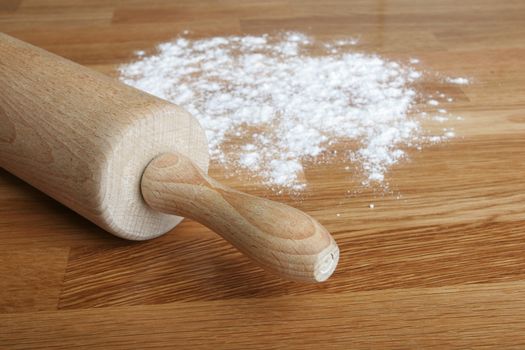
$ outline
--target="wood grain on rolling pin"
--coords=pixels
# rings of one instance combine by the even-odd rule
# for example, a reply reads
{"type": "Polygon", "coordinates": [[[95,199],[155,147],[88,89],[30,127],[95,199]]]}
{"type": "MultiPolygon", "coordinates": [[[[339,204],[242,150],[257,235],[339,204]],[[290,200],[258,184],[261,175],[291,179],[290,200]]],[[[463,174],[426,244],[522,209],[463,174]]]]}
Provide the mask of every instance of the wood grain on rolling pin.
{"type": "Polygon", "coordinates": [[[155,237],[169,231],[180,221],[180,217],[163,214],[150,209],[141,198],[140,179],[147,164],[158,154],[175,150],[185,154],[206,171],[208,164],[207,142],[203,131],[197,121],[181,108],[122,84],[108,77],[0,33],[0,78],[2,89],[0,93],[0,124],[0,165],[110,232],[125,238],[139,240],[155,237]]]}
{"type": "Polygon", "coordinates": [[[286,205],[236,191],[221,184],[206,175],[186,157],[168,153],[153,160],[147,167],[142,178],[141,187],[145,201],[153,208],[162,212],[175,214],[193,219],[215,231],[264,268],[286,278],[300,281],[321,282],[327,279],[335,270],[339,257],[339,249],[330,234],[315,219],[296,209],[286,205]]]}

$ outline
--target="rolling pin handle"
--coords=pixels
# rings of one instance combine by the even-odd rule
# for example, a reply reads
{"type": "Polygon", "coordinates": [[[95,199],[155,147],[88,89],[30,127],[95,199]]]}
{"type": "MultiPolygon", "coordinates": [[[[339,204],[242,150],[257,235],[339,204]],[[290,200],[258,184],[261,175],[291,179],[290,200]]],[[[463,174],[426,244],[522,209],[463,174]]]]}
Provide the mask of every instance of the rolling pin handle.
{"type": "Polygon", "coordinates": [[[168,153],[155,158],[145,169],[141,182],[142,195],[147,204],[154,209],[166,213],[187,217],[204,225],[216,232],[265,269],[286,279],[307,282],[323,282],[335,271],[339,256],[338,246],[326,229],[310,216],[299,210],[283,204],[243,193],[227,187],[209,177],[187,157],[177,153],[168,153]]]}

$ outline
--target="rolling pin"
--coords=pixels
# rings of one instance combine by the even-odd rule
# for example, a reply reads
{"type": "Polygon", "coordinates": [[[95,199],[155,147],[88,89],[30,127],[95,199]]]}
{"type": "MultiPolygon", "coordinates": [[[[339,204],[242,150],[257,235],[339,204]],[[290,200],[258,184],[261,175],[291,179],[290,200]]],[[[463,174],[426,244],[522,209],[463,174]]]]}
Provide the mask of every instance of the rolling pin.
{"type": "Polygon", "coordinates": [[[206,175],[209,161],[207,140],[199,122],[180,107],[121,83],[109,77],[4,34],[0,33],[0,166],[116,236],[132,240],[147,240],[171,231],[185,216],[197,221],[216,232],[263,268],[286,279],[310,282],[325,281],[335,270],[339,256],[338,247],[331,235],[314,219],[301,211],[286,205],[249,195],[224,186],[206,175]]]}

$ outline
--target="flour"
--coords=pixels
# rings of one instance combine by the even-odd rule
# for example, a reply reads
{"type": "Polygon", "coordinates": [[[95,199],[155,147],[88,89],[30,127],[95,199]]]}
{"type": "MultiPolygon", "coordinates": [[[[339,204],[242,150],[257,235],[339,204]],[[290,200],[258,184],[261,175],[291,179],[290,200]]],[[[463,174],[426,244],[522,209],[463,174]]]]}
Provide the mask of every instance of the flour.
{"type": "Polygon", "coordinates": [[[446,82],[453,84],[464,85],[466,85],[470,83],[470,82],[468,78],[460,77],[455,78],[449,77],[447,77],[446,80],[446,82]]]}
{"type": "MultiPolygon", "coordinates": [[[[191,40],[183,36],[159,45],[155,53],[148,56],[143,51],[137,52],[137,61],[119,67],[121,81],[182,106],[198,119],[206,132],[212,159],[223,164],[233,175],[240,169],[246,169],[268,187],[298,191],[305,188],[304,172],[305,162],[319,162],[344,149],[342,157],[353,164],[364,185],[385,185],[385,176],[389,168],[406,157],[406,149],[413,147],[421,148],[421,144],[441,142],[455,135],[452,129],[444,129],[438,134],[431,135],[422,128],[422,121],[434,106],[440,105],[439,101],[419,94],[415,87],[425,74],[413,67],[420,64],[419,59],[413,58],[407,63],[397,62],[372,54],[356,52],[357,39],[351,38],[320,42],[302,33],[285,33],[276,35],[215,37],[197,40],[191,40]],[[427,112],[417,113],[417,104],[424,105],[427,112]]],[[[446,110],[440,107],[438,121],[442,123],[446,121],[446,110]]],[[[450,83],[464,84],[464,78],[447,78],[450,83]]]]}

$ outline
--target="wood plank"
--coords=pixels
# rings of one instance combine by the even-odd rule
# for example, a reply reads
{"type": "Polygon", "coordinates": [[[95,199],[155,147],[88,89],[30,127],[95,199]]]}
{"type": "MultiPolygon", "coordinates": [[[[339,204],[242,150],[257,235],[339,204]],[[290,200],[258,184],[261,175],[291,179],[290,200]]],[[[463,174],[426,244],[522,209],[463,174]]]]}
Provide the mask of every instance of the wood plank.
{"type": "Polygon", "coordinates": [[[525,295],[521,292],[525,286],[522,282],[500,283],[453,287],[404,289],[368,292],[326,294],[300,298],[293,296],[209,301],[180,302],[161,305],[152,305],[0,315],[0,345],[12,349],[52,348],[57,349],[83,348],[90,349],[126,349],[140,344],[149,349],[180,348],[205,349],[210,348],[251,349],[311,348],[323,344],[331,349],[366,348],[410,349],[415,348],[435,349],[492,348],[518,349],[525,347],[525,295]]]}
{"type": "Polygon", "coordinates": [[[69,248],[59,248],[37,249],[25,248],[20,250],[2,251],[2,264],[0,264],[0,313],[37,311],[46,310],[56,310],[63,279],[68,259],[69,248]]]}
{"type": "Polygon", "coordinates": [[[0,30],[4,31],[18,29],[38,29],[48,27],[75,27],[87,24],[104,24],[109,22],[113,15],[113,8],[103,7],[88,8],[84,11],[77,11],[73,8],[65,8],[55,7],[47,9],[40,8],[38,9],[24,9],[23,6],[19,6],[16,11],[10,13],[0,12],[0,30]]]}
{"type": "Polygon", "coordinates": [[[233,19],[248,18],[252,18],[279,17],[288,14],[291,10],[286,1],[272,1],[246,3],[238,2],[233,3],[221,2],[196,3],[176,4],[169,6],[156,6],[149,4],[145,6],[131,6],[127,5],[116,8],[113,19],[113,23],[139,23],[150,22],[157,23],[177,21],[181,22],[200,21],[218,18],[225,21],[233,19]]]}
{"type": "Polygon", "coordinates": [[[59,307],[63,309],[166,303],[176,301],[215,300],[253,297],[257,298],[290,295],[314,295],[327,292],[343,292],[457,285],[496,281],[519,281],[525,278],[525,258],[522,253],[525,248],[524,236],[521,229],[514,229],[514,223],[485,223],[481,225],[453,225],[379,232],[373,234],[353,237],[335,232],[336,239],[343,248],[341,252],[341,262],[332,280],[320,285],[299,284],[281,280],[260,270],[218,238],[183,240],[159,243],[151,242],[104,249],[73,249],[63,284],[59,307]]]}
{"type": "Polygon", "coordinates": [[[5,13],[11,13],[16,11],[20,5],[21,1],[22,0],[5,0],[0,3],[0,14],[5,13]]]}
{"type": "Polygon", "coordinates": [[[116,75],[116,64],[126,62],[135,58],[134,51],[143,50],[149,54],[154,52],[158,44],[172,39],[185,31],[189,31],[188,37],[200,37],[208,35],[236,35],[240,34],[239,20],[207,20],[209,21],[161,23],[119,24],[110,25],[93,23],[87,23],[82,25],[70,26],[57,30],[56,26],[36,31],[31,26],[25,27],[20,27],[8,25],[3,28],[0,20],[0,30],[6,28],[5,32],[17,38],[39,46],[47,50],[81,64],[89,66],[103,64],[112,64],[110,73],[116,75]]]}

